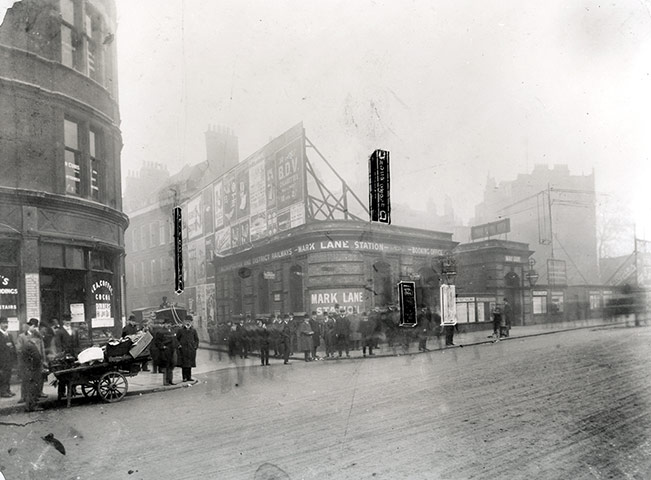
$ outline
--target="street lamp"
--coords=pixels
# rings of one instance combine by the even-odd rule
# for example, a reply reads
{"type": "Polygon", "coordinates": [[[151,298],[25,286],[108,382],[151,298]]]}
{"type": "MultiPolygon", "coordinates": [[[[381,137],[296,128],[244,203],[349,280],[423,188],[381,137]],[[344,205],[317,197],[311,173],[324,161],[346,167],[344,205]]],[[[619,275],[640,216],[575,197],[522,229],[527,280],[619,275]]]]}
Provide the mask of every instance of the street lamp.
{"type": "Polygon", "coordinates": [[[446,252],[445,256],[441,259],[441,269],[446,281],[447,285],[453,285],[457,274],[457,267],[455,259],[453,257],[451,252],[446,252]]]}
{"type": "Polygon", "coordinates": [[[528,281],[532,289],[535,285],[539,277],[539,275],[535,269],[533,268],[535,264],[535,259],[531,258],[529,261],[529,270],[526,272],[525,277],[528,281]]]}

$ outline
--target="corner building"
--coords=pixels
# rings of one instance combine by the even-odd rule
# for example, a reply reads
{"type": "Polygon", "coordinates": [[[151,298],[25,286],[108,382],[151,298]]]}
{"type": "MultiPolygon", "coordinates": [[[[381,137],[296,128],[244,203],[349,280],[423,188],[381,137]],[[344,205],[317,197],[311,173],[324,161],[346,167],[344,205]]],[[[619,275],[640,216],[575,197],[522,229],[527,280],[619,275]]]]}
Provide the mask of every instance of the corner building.
{"type": "Polygon", "coordinates": [[[118,103],[115,32],[117,14],[112,0],[57,0],[43,1],[23,0],[8,10],[0,29],[0,201],[0,274],[6,287],[0,298],[2,314],[11,318],[11,329],[16,330],[30,317],[48,319],[71,315],[73,321],[85,325],[80,331],[97,338],[120,326],[122,314],[123,234],[129,222],[121,210],[120,155],[122,144],[118,103]]]}

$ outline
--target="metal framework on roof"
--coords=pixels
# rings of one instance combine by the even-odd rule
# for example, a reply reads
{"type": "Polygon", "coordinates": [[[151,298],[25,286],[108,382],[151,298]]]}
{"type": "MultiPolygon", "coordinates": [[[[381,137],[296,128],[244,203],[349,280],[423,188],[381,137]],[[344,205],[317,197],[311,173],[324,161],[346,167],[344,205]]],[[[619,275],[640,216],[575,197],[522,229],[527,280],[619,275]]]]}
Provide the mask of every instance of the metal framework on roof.
{"type": "Polygon", "coordinates": [[[369,214],[368,208],[349,186],[320,151],[307,137],[305,137],[306,147],[305,157],[306,175],[308,180],[307,185],[311,179],[316,186],[316,191],[310,192],[306,184],[306,194],[307,216],[306,221],[325,220],[335,220],[339,219],[350,220],[367,221],[368,217],[364,219],[352,213],[349,209],[350,202],[361,207],[363,211],[369,214]],[[330,169],[335,175],[341,183],[341,194],[335,193],[319,178],[312,162],[306,153],[308,148],[314,151],[317,155],[330,169]]]}

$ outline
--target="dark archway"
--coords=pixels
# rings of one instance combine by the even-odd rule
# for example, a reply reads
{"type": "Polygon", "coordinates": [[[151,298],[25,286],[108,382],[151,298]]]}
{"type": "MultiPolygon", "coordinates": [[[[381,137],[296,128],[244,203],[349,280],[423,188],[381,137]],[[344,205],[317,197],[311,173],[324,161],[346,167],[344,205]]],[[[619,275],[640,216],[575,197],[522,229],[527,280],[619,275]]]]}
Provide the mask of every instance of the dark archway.
{"type": "Polygon", "coordinates": [[[393,285],[391,275],[391,266],[387,263],[383,261],[378,261],[372,265],[373,273],[372,271],[374,297],[375,299],[374,306],[385,306],[392,303],[393,299],[393,285]]]}
{"type": "Polygon", "coordinates": [[[289,283],[290,305],[291,312],[301,312],[305,310],[304,305],[303,268],[299,265],[293,265],[289,271],[289,283]]]}

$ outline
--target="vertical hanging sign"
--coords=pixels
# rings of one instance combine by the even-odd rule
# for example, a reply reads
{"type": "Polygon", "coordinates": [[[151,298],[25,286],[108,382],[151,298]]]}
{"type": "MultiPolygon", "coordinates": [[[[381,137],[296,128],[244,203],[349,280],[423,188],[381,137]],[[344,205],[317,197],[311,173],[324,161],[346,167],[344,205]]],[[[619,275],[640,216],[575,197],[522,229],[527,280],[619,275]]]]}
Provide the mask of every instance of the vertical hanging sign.
{"type": "Polygon", "coordinates": [[[173,209],[174,233],[174,258],[175,280],[175,292],[180,295],[184,289],[183,269],[182,240],[182,208],[178,206],[173,209]]]}
{"type": "Polygon", "coordinates": [[[400,326],[406,326],[415,327],[417,323],[416,296],[415,282],[411,281],[402,281],[398,283],[400,303],[400,319],[401,321],[400,326]]]}
{"type": "Polygon", "coordinates": [[[370,220],[377,222],[391,224],[390,209],[390,188],[389,151],[379,150],[375,150],[369,159],[369,206],[370,220]]]}

